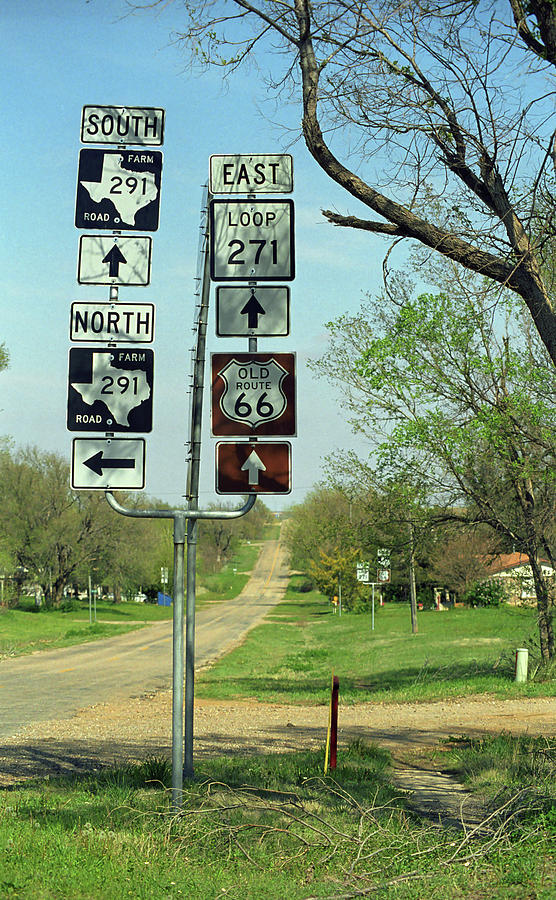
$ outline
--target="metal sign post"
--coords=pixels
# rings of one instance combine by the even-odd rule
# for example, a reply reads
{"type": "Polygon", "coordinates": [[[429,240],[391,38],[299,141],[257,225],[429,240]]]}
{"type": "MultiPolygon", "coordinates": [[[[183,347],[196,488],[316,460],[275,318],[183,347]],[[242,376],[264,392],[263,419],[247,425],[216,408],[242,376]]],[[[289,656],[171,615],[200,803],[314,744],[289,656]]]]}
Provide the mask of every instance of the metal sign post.
{"type": "MultiPolygon", "coordinates": [[[[171,808],[175,813],[182,809],[183,777],[193,777],[192,750],[193,724],[192,716],[193,706],[193,691],[192,678],[189,682],[190,705],[186,705],[186,739],[186,764],[184,768],[184,643],[184,590],[186,521],[188,536],[188,551],[190,544],[189,539],[190,523],[199,519],[231,519],[244,515],[253,507],[256,497],[251,494],[242,508],[227,511],[190,509],[186,510],[154,510],[127,509],[118,503],[111,492],[107,491],[105,495],[110,506],[121,515],[140,518],[172,518],[174,523],[174,598],[173,611],[172,744],[172,783],[171,808]]],[[[194,668],[193,646],[194,624],[188,621],[188,669],[194,668]]],[[[193,605],[195,571],[188,568],[187,576],[188,588],[193,584],[193,605]]],[[[188,567],[190,562],[190,557],[188,552],[188,567]]]]}
{"type": "MultiPolygon", "coordinates": [[[[72,347],[70,351],[67,426],[71,432],[104,432],[104,436],[76,438],[73,443],[71,484],[74,489],[103,489],[108,503],[118,514],[140,518],[172,518],[174,525],[173,696],[172,729],[172,811],[181,810],[183,777],[193,777],[193,734],[196,527],[199,519],[230,519],[244,515],[255,505],[255,493],[237,510],[198,510],[198,497],[206,331],[210,290],[207,199],[202,228],[200,285],[201,289],[192,377],[192,396],[186,509],[127,509],[115,499],[112,490],[141,490],[145,483],[145,441],[140,438],[114,438],[115,433],[151,432],[154,359],[152,350],[141,346],[154,340],[154,304],[119,303],[118,287],[143,287],[150,284],[152,244],[150,236],[123,233],[158,230],[163,153],[151,148],[163,145],[165,110],[151,107],[85,106],[82,113],[81,143],[103,145],[80,150],[74,223],[78,229],[113,232],[80,236],[77,283],[109,285],[109,302],[75,301],[71,310],[70,340],[77,342],[107,343],[108,347],[72,347]],[[184,605],[188,611],[184,649],[184,605]],[[185,693],[185,744],[184,739],[184,689],[185,693]],[[187,573],[185,553],[187,538],[187,573]]],[[[279,208],[265,206],[252,217],[257,232],[264,217],[264,238],[248,244],[258,260],[266,243],[265,264],[274,274],[279,262],[293,270],[293,257],[290,261],[289,200],[279,208]]],[[[291,164],[274,156],[253,158],[237,168],[235,158],[220,161],[223,181],[250,179],[287,188],[291,164]]],[[[284,298],[273,294],[262,312],[256,315],[246,299],[235,317],[253,331],[253,318],[268,315],[273,330],[284,330],[284,298]]],[[[238,261],[235,246],[227,250],[226,261],[233,254],[232,269],[238,261]]],[[[249,212],[242,211],[241,228],[249,212]]]]}
{"type": "Polygon", "coordinates": [[[127,509],[120,505],[110,492],[106,492],[107,501],[114,510],[123,515],[148,518],[172,518],[174,522],[174,599],[173,622],[173,695],[172,718],[172,810],[177,813],[182,807],[183,777],[192,778],[194,773],[193,758],[194,684],[195,644],[196,547],[199,519],[232,519],[246,514],[254,505],[257,496],[251,494],[243,506],[235,510],[199,510],[198,505],[205,356],[206,334],[210,290],[208,236],[205,229],[202,239],[201,257],[202,261],[200,301],[196,326],[197,338],[193,362],[191,415],[189,445],[190,449],[186,497],[188,502],[188,510],[149,510],[127,509]],[[185,616],[185,656],[184,651],[184,612],[185,616]],[[184,552],[187,539],[187,558],[184,552]]]}

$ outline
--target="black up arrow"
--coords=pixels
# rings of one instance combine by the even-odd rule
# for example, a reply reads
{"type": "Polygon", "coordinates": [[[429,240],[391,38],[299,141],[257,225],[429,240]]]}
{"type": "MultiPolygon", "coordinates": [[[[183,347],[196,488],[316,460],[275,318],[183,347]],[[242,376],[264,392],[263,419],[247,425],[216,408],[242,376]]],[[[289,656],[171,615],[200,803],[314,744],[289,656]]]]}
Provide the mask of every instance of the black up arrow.
{"type": "Polygon", "coordinates": [[[247,322],[247,327],[250,329],[256,329],[258,326],[258,322],[259,316],[267,314],[266,313],[253,292],[249,299],[240,312],[241,316],[246,313],[248,317],[247,322]]]}
{"type": "Polygon", "coordinates": [[[135,460],[127,458],[109,458],[103,459],[103,451],[100,450],[83,463],[96,474],[102,477],[103,469],[114,468],[120,468],[131,469],[135,468],[135,460]]]}
{"type": "Polygon", "coordinates": [[[127,261],[118,247],[115,243],[111,249],[101,262],[109,264],[109,277],[118,277],[120,264],[126,264],[127,261]]]}

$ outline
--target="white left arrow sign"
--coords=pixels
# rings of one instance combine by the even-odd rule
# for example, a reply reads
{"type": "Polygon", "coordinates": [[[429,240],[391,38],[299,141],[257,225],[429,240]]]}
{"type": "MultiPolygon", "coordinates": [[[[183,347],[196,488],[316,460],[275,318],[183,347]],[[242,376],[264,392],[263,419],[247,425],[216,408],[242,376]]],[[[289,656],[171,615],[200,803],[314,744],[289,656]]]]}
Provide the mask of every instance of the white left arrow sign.
{"type": "Polygon", "coordinates": [[[71,487],[78,490],[96,490],[117,489],[142,490],[145,486],[145,441],[141,439],[122,439],[80,438],[73,441],[72,448],[71,487]]]}
{"type": "Polygon", "coordinates": [[[259,472],[266,471],[266,467],[258,455],[254,449],[241,467],[241,471],[247,471],[248,475],[248,481],[249,485],[258,485],[259,481],[259,472]]]}

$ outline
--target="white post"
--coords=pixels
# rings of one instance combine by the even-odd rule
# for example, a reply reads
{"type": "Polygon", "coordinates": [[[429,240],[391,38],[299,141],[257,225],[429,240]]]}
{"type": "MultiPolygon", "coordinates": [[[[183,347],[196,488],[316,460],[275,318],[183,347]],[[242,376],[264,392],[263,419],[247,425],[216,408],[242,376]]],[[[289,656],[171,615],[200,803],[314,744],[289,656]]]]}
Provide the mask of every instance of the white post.
{"type": "Polygon", "coordinates": [[[518,648],[516,651],[515,676],[515,682],[526,682],[528,673],[528,648],[518,648]]]}

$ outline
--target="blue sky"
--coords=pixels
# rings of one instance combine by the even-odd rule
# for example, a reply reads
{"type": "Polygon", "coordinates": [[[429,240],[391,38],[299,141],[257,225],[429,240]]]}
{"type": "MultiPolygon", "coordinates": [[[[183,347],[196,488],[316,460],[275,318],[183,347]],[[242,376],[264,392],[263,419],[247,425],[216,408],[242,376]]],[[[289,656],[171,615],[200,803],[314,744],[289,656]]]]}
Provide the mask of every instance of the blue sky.
{"type": "MultiPolygon", "coordinates": [[[[210,154],[292,152],[294,162],[297,274],[292,284],[291,336],[259,340],[259,350],[296,351],[298,358],[298,437],[293,439],[293,493],[287,497],[267,497],[266,502],[275,510],[299,501],[320,477],[323,458],[338,448],[361,449],[329,387],[310,373],[306,362],[326,350],[325,322],[344,312],[356,312],[364,292],[379,289],[384,245],[379,238],[331,228],[321,217],[321,207],[359,213],[358,203],[347,197],[320,172],[300,141],[290,147],[291,131],[300,117],[295,104],[279,110],[266,101],[264,86],[256,72],[238,72],[225,85],[218,70],[192,76],[170,34],[179,26],[180,5],[171,3],[163,12],[130,14],[124,0],[25,0],[6,0],[0,11],[3,45],[0,68],[5,97],[2,106],[2,287],[0,337],[10,352],[10,368],[0,375],[0,435],[10,435],[17,445],[34,444],[69,456],[72,436],[66,429],[70,302],[77,300],[107,300],[109,288],[77,285],[76,272],[79,234],[74,222],[81,111],[84,105],[154,106],[166,108],[160,226],[153,236],[152,280],[148,288],[120,288],[120,300],[155,302],[157,310],[155,353],[154,425],[147,439],[147,493],[172,504],[180,502],[184,491],[188,400],[185,392],[189,381],[200,209],[210,154]]],[[[210,437],[208,408],[205,404],[200,504],[223,502],[214,492],[214,438],[210,437]]],[[[246,340],[215,337],[213,288],[207,350],[225,352],[248,350],[246,340]]]]}

